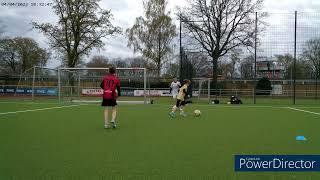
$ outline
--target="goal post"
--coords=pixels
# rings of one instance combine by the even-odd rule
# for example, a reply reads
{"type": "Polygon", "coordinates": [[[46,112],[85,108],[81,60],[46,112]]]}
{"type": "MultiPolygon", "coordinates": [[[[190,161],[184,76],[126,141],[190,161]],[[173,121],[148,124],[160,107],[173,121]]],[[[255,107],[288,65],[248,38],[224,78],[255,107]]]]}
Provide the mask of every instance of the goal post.
{"type": "Polygon", "coordinates": [[[210,85],[211,83],[211,79],[209,78],[193,78],[192,81],[193,81],[193,85],[192,90],[193,88],[194,93],[193,93],[198,102],[203,101],[201,102],[206,102],[210,103],[211,99],[211,89],[210,85]]]}
{"type": "Polygon", "coordinates": [[[48,68],[46,67],[34,66],[21,73],[18,77],[13,76],[9,77],[10,84],[5,85],[4,87],[7,91],[7,96],[12,96],[12,98],[28,100],[45,99],[57,99],[57,80],[58,76],[57,69],[48,68]]]}
{"type": "Polygon", "coordinates": [[[32,100],[35,100],[37,93],[37,88],[51,88],[51,90],[46,90],[48,91],[46,95],[49,96],[51,91],[51,96],[53,97],[57,97],[57,86],[58,70],[56,69],[44,67],[36,66],[33,67],[32,87],[32,96],[31,94],[32,100]]]}
{"type": "MultiPolygon", "coordinates": [[[[102,68],[100,67],[96,68],[93,67],[89,68],[58,68],[58,96],[59,102],[66,99],[75,102],[81,102],[90,103],[101,102],[101,96],[103,91],[100,87],[100,83],[102,82],[103,78],[108,72],[108,68],[102,68]]],[[[147,99],[147,72],[146,68],[116,68],[117,72],[116,73],[120,80],[121,88],[121,96],[118,101],[119,103],[132,104],[148,104],[149,102],[147,99]]]]}

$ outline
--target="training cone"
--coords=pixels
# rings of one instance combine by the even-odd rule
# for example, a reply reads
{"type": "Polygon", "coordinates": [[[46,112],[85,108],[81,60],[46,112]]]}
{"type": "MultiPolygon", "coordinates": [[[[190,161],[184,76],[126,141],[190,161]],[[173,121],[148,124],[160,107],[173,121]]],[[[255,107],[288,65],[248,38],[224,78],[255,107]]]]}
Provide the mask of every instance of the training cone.
{"type": "Polygon", "coordinates": [[[307,139],[303,136],[297,136],[296,139],[298,141],[306,141],[307,139]]]}

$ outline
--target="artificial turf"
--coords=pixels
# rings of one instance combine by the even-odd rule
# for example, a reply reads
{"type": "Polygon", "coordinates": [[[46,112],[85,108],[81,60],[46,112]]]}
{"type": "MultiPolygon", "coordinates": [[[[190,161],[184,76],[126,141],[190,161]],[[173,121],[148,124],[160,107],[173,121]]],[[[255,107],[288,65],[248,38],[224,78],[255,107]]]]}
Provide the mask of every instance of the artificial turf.
{"type": "MultiPolygon", "coordinates": [[[[171,106],[164,99],[153,105],[120,105],[118,119],[119,129],[103,129],[103,109],[97,104],[88,104],[63,108],[13,114],[3,114],[7,112],[65,106],[70,104],[12,102],[0,103],[0,180],[26,180],[37,179],[62,180],[142,179],[180,179],[253,180],[320,179],[320,174],[303,172],[295,173],[281,172],[276,173],[256,172],[239,173],[234,171],[234,154],[319,154],[320,144],[320,137],[319,132],[320,122],[319,115],[290,110],[287,106],[245,105],[236,106],[228,105],[206,105],[192,104],[187,107],[188,118],[178,117],[174,120],[168,116],[171,106]],[[295,140],[296,135],[304,135],[309,140],[300,142],[295,140]],[[200,109],[203,113],[197,118],[192,115],[194,109],[200,109]]],[[[315,112],[320,112],[320,105],[303,105],[294,107],[315,112]]]]}

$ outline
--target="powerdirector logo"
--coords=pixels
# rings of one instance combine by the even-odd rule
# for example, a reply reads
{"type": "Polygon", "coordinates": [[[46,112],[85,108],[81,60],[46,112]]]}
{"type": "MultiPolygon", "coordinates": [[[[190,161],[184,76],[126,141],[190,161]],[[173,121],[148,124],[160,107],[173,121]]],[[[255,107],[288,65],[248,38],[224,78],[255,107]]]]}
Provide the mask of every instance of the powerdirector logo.
{"type": "Polygon", "coordinates": [[[235,155],[234,164],[235,162],[235,171],[242,172],[258,171],[263,172],[300,172],[311,172],[320,171],[320,155],[235,155]]]}

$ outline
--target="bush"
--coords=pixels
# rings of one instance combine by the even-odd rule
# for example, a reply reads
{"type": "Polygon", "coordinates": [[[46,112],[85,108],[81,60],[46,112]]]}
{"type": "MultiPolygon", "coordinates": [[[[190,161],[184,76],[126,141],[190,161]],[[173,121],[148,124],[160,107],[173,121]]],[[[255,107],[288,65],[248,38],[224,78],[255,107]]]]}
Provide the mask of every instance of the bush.
{"type": "Polygon", "coordinates": [[[272,88],[270,80],[266,77],[263,77],[263,78],[259,80],[256,86],[256,95],[270,95],[272,88]]]}

